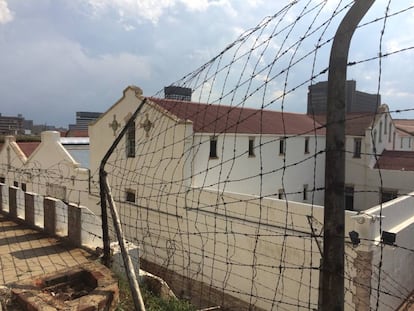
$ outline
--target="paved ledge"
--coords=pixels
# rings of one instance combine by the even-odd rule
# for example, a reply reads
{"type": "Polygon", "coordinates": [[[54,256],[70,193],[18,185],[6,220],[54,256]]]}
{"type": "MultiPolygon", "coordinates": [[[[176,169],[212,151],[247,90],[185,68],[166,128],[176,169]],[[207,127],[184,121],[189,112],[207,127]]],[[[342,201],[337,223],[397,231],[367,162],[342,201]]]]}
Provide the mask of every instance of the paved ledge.
{"type": "Polygon", "coordinates": [[[6,285],[32,277],[47,274],[86,263],[92,260],[92,255],[83,249],[72,247],[59,240],[58,238],[50,237],[40,232],[10,220],[7,216],[0,213],[0,285],[6,285]]]}

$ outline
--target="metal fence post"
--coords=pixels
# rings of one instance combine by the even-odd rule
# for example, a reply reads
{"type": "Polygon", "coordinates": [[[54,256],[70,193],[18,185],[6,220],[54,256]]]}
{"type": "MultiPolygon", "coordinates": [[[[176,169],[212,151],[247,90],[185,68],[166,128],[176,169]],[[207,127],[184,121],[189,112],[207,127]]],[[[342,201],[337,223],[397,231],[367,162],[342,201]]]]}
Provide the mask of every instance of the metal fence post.
{"type": "Polygon", "coordinates": [[[322,310],[326,311],[337,310],[344,310],[344,240],[345,212],[344,195],[345,173],[345,120],[346,116],[345,103],[345,90],[348,55],[351,39],[357,26],[375,0],[356,0],[340,24],[334,38],[330,56],[328,80],[326,142],[324,221],[324,236],[322,280],[322,310]]]}
{"type": "Polygon", "coordinates": [[[142,107],[143,107],[147,100],[148,99],[144,98],[117,137],[103,158],[100,165],[99,174],[100,193],[100,197],[102,220],[103,240],[104,252],[102,260],[105,265],[109,267],[110,265],[110,242],[108,222],[107,205],[107,197],[105,191],[105,181],[107,174],[105,170],[105,166],[108,160],[115,150],[124,136],[129,127],[136,118],[142,107]]]}

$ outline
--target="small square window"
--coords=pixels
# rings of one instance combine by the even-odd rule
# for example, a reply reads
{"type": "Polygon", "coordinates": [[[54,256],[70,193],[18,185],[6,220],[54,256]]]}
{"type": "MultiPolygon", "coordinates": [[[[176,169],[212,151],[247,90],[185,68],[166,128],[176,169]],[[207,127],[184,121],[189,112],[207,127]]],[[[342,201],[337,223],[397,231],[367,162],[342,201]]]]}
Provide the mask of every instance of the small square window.
{"type": "Polygon", "coordinates": [[[278,192],[278,199],[282,200],[285,199],[285,194],[284,189],[279,189],[278,192]]]}
{"type": "Polygon", "coordinates": [[[125,195],[126,199],[125,197],[126,202],[135,203],[135,191],[131,190],[126,190],[125,195]]]}
{"type": "Polygon", "coordinates": [[[19,187],[19,183],[16,181],[14,181],[13,184],[14,187],[19,187]]]}
{"type": "Polygon", "coordinates": [[[248,155],[249,157],[253,157],[255,156],[254,149],[254,138],[249,138],[248,151],[248,155]]]}
{"type": "Polygon", "coordinates": [[[307,201],[308,199],[308,186],[306,183],[303,187],[303,201],[307,201]]]}
{"type": "Polygon", "coordinates": [[[0,183],[6,184],[5,183],[6,180],[4,176],[0,176],[0,183]]]}
{"type": "Polygon", "coordinates": [[[304,153],[307,154],[309,153],[309,137],[305,137],[304,153]]]}
{"type": "Polygon", "coordinates": [[[27,190],[27,186],[26,183],[21,183],[21,187],[24,192],[28,191],[27,190]]]}
{"type": "Polygon", "coordinates": [[[217,153],[217,137],[211,137],[210,140],[210,148],[209,157],[213,159],[214,159],[218,158],[217,153]]]}
{"type": "Polygon", "coordinates": [[[284,155],[285,153],[285,147],[286,149],[285,142],[285,138],[280,138],[279,145],[279,153],[280,155],[284,155]]]}

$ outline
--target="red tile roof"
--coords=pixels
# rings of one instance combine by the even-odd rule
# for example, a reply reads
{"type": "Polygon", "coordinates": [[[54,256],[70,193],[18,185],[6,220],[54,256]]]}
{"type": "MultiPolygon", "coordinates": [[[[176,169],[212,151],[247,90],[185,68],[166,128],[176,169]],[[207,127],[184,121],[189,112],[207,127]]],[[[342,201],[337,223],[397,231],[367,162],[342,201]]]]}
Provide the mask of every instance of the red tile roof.
{"type": "Polygon", "coordinates": [[[69,130],[65,133],[61,134],[62,137],[89,137],[88,130],[69,130]]]}
{"type": "Polygon", "coordinates": [[[17,142],[18,145],[23,152],[26,156],[27,157],[29,157],[34,151],[38,146],[41,143],[39,142],[17,142]]]}
{"type": "Polygon", "coordinates": [[[376,163],[375,168],[390,170],[413,171],[414,171],[414,151],[396,151],[384,150],[376,163]]]}
{"type": "Polygon", "coordinates": [[[395,119],[393,120],[396,127],[397,128],[409,134],[414,135],[414,120],[410,119],[395,119]]]}
{"type": "Polygon", "coordinates": [[[321,126],[309,116],[303,114],[265,110],[241,107],[207,104],[184,101],[156,98],[149,98],[154,102],[180,119],[185,120],[191,120],[193,123],[193,128],[195,132],[206,133],[234,133],[292,135],[306,134],[310,135],[317,134],[324,135],[324,129],[319,129],[321,126]]]}
{"type": "MultiPolygon", "coordinates": [[[[348,113],[346,116],[346,135],[355,136],[365,136],[365,130],[369,128],[372,124],[376,115],[377,114],[371,113],[348,113]]],[[[315,115],[314,118],[320,123],[326,125],[326,115],[315,115]]]]}

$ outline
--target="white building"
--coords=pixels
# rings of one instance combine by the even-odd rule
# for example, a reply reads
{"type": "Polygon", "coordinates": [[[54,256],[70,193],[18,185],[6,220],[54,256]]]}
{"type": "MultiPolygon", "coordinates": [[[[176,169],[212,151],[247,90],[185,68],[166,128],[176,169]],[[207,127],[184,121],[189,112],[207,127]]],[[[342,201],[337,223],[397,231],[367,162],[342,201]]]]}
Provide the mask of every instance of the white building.
{"type": "MultiPolygon", "coordinates": [[[[324,130],[318,128],[313,119],[303,114],[261,110],[242,107],[233,107],[221,105],[212,105],[150,97],[136,120],[134,137],[136,145],[145,144],[152,132],[174,130],[170,135],[170,140],[158,140],[161,158],[156,158],[160,165],[166,161],[176,161],[183,167],[175,169],[183,173],[180,183],[197,188],[206,188],[245,194],[251,194],[308,203],[323,204],[323,198],[324,168],[324,156],[323,151],[325,143],[324,130]],[[175,156],[166,153],[166,149],[174,144],[174,151],[181,146],[181,152],[175,156]],[[175,122],[168,127],[168,122],[175,122]],[[149,124],[147,132],[145,125],[149,124]]],[[[142,99],[136,97],[137,88],[129,87],[124,91],[124,97],[107,111],[89,130],[91,139],[91,171],[96,172],[101,159],[108,149],[110,141],[106,137],[113,137],[127,121],[142,99]],[[118,124],[118,128],[114,130],[113,124],[118,124]]],[[[138,162],[145,154],[126,154],[126,162],[131,162],[134,157],[138,162]]],[[[171,179],[159,166],[158,171],[162,172],[161,179],[171,179]]]]}

